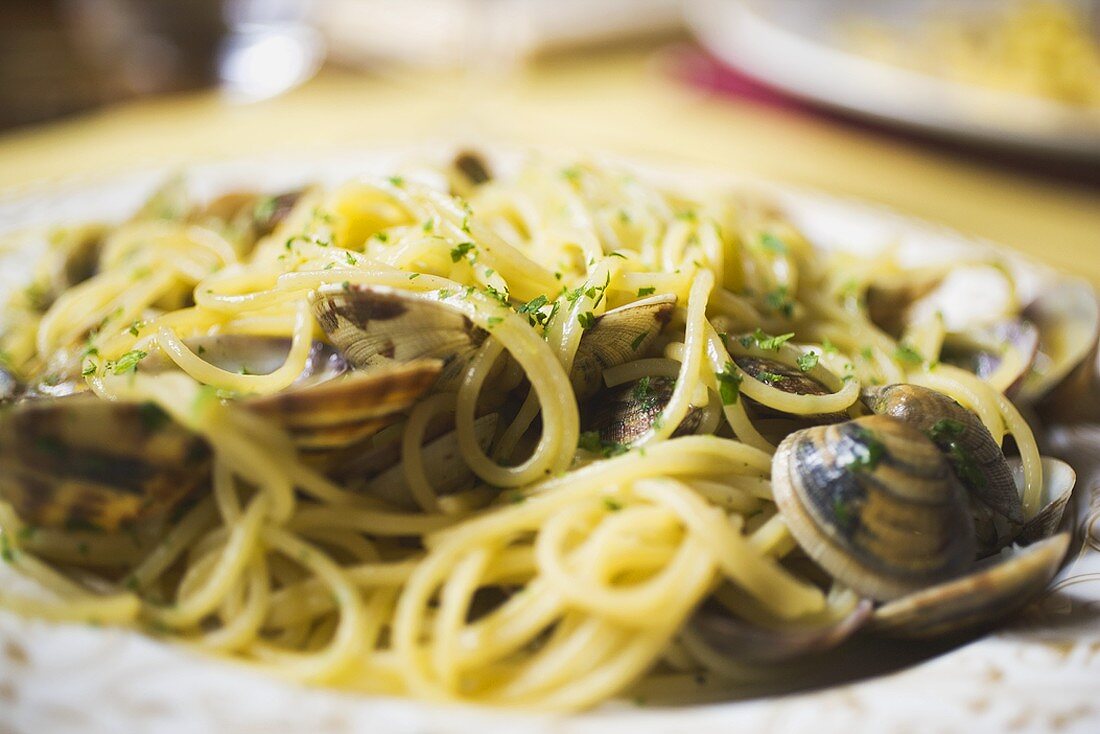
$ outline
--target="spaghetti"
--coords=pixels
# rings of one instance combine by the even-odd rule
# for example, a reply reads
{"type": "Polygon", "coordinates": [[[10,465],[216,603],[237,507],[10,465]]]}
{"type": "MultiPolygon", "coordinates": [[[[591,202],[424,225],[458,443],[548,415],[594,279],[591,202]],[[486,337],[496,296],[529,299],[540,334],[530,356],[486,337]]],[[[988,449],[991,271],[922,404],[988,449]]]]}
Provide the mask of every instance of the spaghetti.
{"type": "Polygon", "coordinates": [[[207,205],[178,206],[178,188],[165,189],[130,222],[57,231],[33,282],[8,304],[2,343],[7,366],[44,401],[76,391],[125,404],[151,405],[210,448],[209,467],[181,503],[121,530],[33,525],[10,504],[0,504],[5,559],[41,587],[37,595],[0,589],[0,603],[17,612],[59,620],[131,626],[293,679],[360,691],[509,706],[580,709],[613,697],[647,674],[746,673],[698,644],[687,629],[692,613],[705,601],[754,624],[800,627],[844,618],[858,599],[809,575],[770,493],[771,454],[784,434],[822,414],[861,415],[860,387],[905,381],[938,389],[974,411],[998,441],[1011,434],[1024,464],[1023,501],[1028,514],[1037,510],[1043,468],[1029,427],[1002,392],[966,369],[948,364],[943,319],[914,323],[894,335],[872,320],[867,304],[870,288],[899,269],[889,254],[864,262],[820,254],[771,206],[722,190],[672,190],[615,168],[533,159],[516,173],[472,182],[445,165],[433,177],[361,179],[329,191],[310,189],[283,197],[232,195],[207,205]],[[288,431],[246,408],[248,401],[292,391],[326,336],[310,308],[317,299],[364,289],[416,296],[464,317],[485,336],[429,394],[342,455],[352,468],[310,462],[288,431]],[[571,373],[587,332],[602,315],[661,295],[677,304],[653,341],[620,364],[606,365],[594,396],[579,396],[571,373]],[[651,416],[627,442],[610,441],[586,427],[591,406],[625,384],[651,416]],[[281,363],[258,372],[213,364],[204,346],[233,337],[281,342],[281,363]],[[774,372],[779,367],[823,386],[816,394],[783,390],[774,372]],[[94,266],[77,276],[64,270],[90,247],[94,266]],[[777,366],[770,372],[745,368],[753,358],[777,366]],[[437,441],[450,442],[451,453],[430,454],[437,441]],[[448,473],[461,478],[443,492],[448,473]]]}

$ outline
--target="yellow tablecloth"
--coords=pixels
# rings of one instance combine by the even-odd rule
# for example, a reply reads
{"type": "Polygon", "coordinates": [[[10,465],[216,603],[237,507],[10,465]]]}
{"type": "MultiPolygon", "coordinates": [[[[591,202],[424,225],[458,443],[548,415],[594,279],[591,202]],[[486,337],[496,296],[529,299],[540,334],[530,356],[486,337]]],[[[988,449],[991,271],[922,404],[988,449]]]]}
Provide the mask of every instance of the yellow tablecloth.
{"type": "Polygon", "coordinates": [[[230,104],[214,93],[140,102],[67,122],[0,137],[0,188],[60,177],[110,174],[137,166],[170,165],[242,155],[458,138],[573,146],[725,168],[876,201],[1008,245],[1066,271],[1084,275],[1100,286],[1100,194],[1093,188],[1015,174],[974,162],[963,162],[915,143],[868,135],[843,124],[703,94],[678,83],[659,71],[661,53],[628,50],[544,61],[524,71],[461,76],[419,75],[364,76],[329,71],[289,95],[250,105],[230,104]]]}

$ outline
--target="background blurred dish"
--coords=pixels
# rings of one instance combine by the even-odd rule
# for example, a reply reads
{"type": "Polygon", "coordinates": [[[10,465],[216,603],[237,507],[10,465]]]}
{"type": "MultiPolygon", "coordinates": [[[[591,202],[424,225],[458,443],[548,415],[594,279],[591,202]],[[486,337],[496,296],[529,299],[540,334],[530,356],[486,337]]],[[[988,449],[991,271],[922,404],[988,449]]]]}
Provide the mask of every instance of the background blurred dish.
{"type": "MultiPolygon", "coordinates": [[[[951,137],[1044,153],[1100,159],[1100,108],[1067,104],[1049,97],[1030,96],[1003,88],[977,85],[888,62],[867,54],[869,47],[858,48],[851,31],[854,23],[872,21],[881,28],[904,27],[910,30],[927,22],[946,6],[932,2],[869,3],[856,0],[820,4],[773,0],[691,0],[687,6],[687,21],[704,45],[719,58],[758,80],[790,94],[835,109],[951,137]]],[[[995,11],[997,3],[980,2],[955,4],[974,13],[995,11]]]]}

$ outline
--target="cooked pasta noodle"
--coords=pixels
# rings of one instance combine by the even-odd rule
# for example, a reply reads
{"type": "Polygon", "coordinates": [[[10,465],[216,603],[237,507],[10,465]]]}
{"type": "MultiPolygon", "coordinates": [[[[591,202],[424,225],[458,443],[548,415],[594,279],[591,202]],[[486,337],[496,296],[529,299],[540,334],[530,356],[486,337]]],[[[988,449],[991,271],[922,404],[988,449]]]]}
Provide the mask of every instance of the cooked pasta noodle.
{"type": "MultiPolygon", "coordinates": [[[[840,619],[854,609],[856,595],[810,575],[771,491],[772,452],[784,435],[820,416],[865,416],[861,387],[902,381],[939,390],[974,411],[998,443],[1010,434],[1023,460],[1025,511],[1037,512],[1043,479],[1038,450],[1026,422],[1000,390],[947,360],[943,320],[894,333],[874,322],[864,301],[879,276],[899,271],[889,252],[859,263],[817,251],[771,206],[730,190],[678,190],[596,163],[561,166],[538,158],[453,196],[445,181],[461,174],[443,166],[433,175],[363,179],[326,191],[311,189],[289,197],[248,199],[243,214],[223,215],[228,199],[158,220],[146,214],[101,230],[95,269],[70,283],[39,279],[10,300],[2,342],[9,370],[34,388],[21,404],[88,390],[102,400],[153,406],[209,448],[209,461],[193,460],[197,485],[169,506],[116,528],[36,526],[11,504],[0,505],[5,557],[42,588],[39,596],[3,591],[0,603],[16,612],[52,619],[132,626],[299,681],[447,701],[578,710],[615,696],[646,675],[693,675],[703,670],[741,682],[775,674],[722,656],[703,644],[687,622],[704,601],[752,624],[794,628],[840,619]],[[300,443],[306,422],[289,427],[250,409],[265,397],[293,393],[329,335],[311,305],[365,288],[419,298],[461,318],[485,338],[447,360],[436,389],[322,461],[300,443]],[[574,366],[587,360],[585,338],[603,314],[662,295],[676,302],[652,343],[601,371],[591,394],[581,395],[574,366]],[[630,441],[611,441],[589,428],[591,413],[615,389],[648,402],[660,384],[668,390],[630,441]],[[283,345],[263,369],[216,361],[211,350],[248,341],[283,345]],[[784,369],[822,386],[818,393],[792,393],[769,370],[784,369]]],[[[85,229],[72,229],[45,255],[56,263],[88,245],[85,229]]],[[[396,340],[438,328],[425,321],[396,340]]],[[[98,437],[106,445],[130,440],[117,433],[98,437]]]]}

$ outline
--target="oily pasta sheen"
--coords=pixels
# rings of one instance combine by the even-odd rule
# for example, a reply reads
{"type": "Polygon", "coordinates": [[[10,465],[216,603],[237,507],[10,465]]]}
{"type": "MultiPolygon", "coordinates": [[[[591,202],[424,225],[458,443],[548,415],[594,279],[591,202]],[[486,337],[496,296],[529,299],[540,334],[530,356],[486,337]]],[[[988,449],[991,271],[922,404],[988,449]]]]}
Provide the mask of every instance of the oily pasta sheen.
{"type": "MultiPolygon", "coordinates": [[[[296,681],[432,700],[572,710],[598,705],[652,675],[692,677],[704,673],[752,681],[756,672],[700,644],[689,619],[705,603],[754,625],[795,628],[841,620],[857,606],[857,596],[811,572],[771,498],[771,457],[784,434],[829,416],[863,416],[862,386],[903,382],[934,388],[974,411],[998,442],[1011,435],[1023,461],[1025,512],[1038,509],[1042,467],[1031,431],[997,384],[940,358],[951,330],[942,317],[911,321],[898,334],[871,320],[865,294],[884,278],[905,278],[889,250],[873,259],[821,254],[769,203],[728,189],[671,187],[610,166],[532,157],[517,169],[469,179],[464,166],[438,165],[278,196],[231,194],[212,202],[192,202],[173,181],[127,222],[57,228],[28,288],[14,294],[4,312],[2,345],[8,372],[26,387],[17,404],[88,397],[142,406],[204,440],[211,450],[193,490],[178,502],[112,527],[32,522],[14,499],[0,505],[5,559],[39,586],[37,593],[0,588],[0,603],[15,612],[55,620],[129,626],[296,681]],[[333,450],[304,449],[296,430],[309,424],[309,404],[293,430],[266,417],[264,397],[292,394],[329,340],[318,305],[368,292],[447,309],[471,336],[451,353],[426,355],[439,379],[407,407],[366,424],[363,437],[333,450]],[[598,318],[646,301],[663,320],[614,360],[584,338],[598,318]],[[592,422],[615,389],[641,418],[621,425],[629,440],[609,440],[592,422]],[[283,345],[263,370],[212,359],[213,349],[249,343],[283,345]],[[88,247],[96,265],[75,276],[65,268],[88,247]],[[782,379],[812,381],[813,392],[786,390],[782,379]],[[596,364],[594,388],[575,376],[596,364]]],[[[358,371],[394,367],[405,342],[437,327],[411,310],[395,342],[358,371]]],[[[128,436],[103,435],[116,453],[128,436]]]]}

